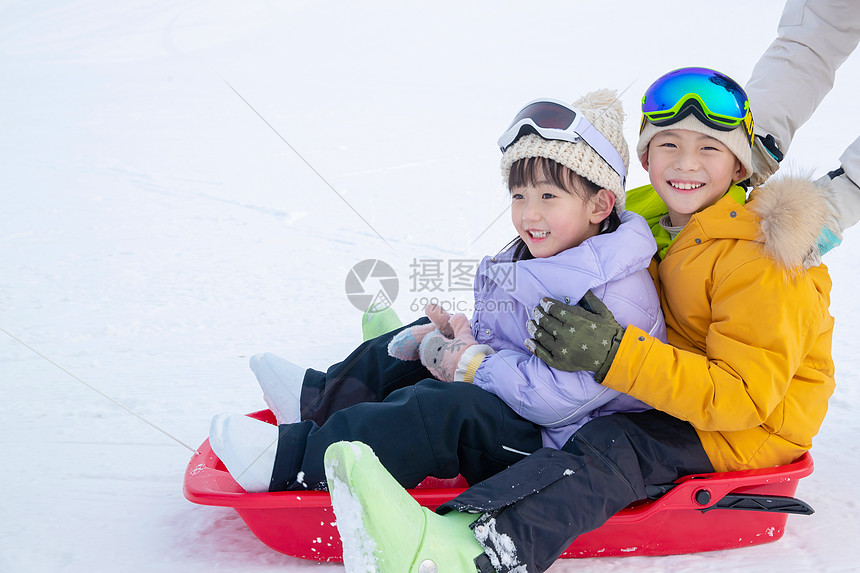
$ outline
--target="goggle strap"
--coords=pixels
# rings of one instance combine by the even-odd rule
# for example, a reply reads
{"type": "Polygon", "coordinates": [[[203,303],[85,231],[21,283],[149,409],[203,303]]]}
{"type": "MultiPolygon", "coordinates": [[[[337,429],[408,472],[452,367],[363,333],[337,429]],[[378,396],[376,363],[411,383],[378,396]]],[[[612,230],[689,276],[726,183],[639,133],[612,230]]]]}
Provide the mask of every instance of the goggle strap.
{"type": "Polygon", "coordinates": [[[622,187],[626,186],[626,178],[627,172],[621,155],[602,133],[589,122],[587,118],[583,115],[581,125],[585,123],[585,129],[577,132],[585,143],[587,143],[621,178],[622,187]]]}
{"type": "Polygon", "coordinates": [[[664,119],[656,120],[651,120],[647,114],[643,113],[639,131],[640,135],[644,130],[646,123],[650,123],[656,126],[661,127],[669,126],[679,122],[691,114],[692,114],[704,124],[709,127],[716,130],[728,132],[738,128],[742,128],[746,134],[751,148],[754,140],[754,126],[751,113],[748,109],[745,118],[732,125],[716,121],[698,105],[685,105],[681,107],[680,112],[664,119]]]}

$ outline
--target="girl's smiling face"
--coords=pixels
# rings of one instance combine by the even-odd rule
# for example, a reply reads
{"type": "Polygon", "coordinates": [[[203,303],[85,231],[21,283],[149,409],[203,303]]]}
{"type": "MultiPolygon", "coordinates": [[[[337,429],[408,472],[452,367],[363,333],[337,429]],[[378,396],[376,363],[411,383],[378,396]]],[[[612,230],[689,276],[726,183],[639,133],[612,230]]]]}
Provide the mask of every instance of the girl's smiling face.
{"type": "Polygon", "coordinates": [[[648,151],[642,161],[643,167],[648,170],[651,183],[658,194],[667,206],[672,226],[684,226],[693,214],[713,204],[725,194],[733,182],[741,180],[744,170],[740,162],[723,143],[707,135],[684,129],[672,129],[658,132],[649,143],[648,151]]]}
{"type": "Polygon", "coordinates": [[[580,244],[585,240],[599,232],[600,224],[609,214],[614,206],[614,196],[610,191],[602,190],[594,197],[586,198],[584,192],[576,192],[572,193],[545,180],[540,180],[530,185],[516,186],[511,189],[512,209],[512,221],[517,231],[532,255],[536,258],[549,257],[580,244]]]}

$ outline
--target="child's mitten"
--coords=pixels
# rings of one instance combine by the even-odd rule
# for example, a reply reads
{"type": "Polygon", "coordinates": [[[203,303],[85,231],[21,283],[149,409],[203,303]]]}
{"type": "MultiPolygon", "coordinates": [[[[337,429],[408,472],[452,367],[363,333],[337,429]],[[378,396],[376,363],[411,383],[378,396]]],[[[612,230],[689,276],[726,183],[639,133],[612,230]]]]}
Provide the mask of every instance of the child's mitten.
{"type": "Polygon", "coordinates": [[[453,336],[453,331],[450,325],[451,316],[438,305],[432,304],[426,306],[425,313],[431,320],[430,324],[415,326],[402,331],[392,338],[388,346],[388,355],[401,360],[419,360],[419,345],[426,335],[436,330],[445,333],[449,336],[453,336]]]}
{"type": "Polygon", "coordinates": [[[468,363],[474,355],[480,355],[481,359],[488,354],[492,354],[493,350],[488,345],[479,345],[471,333],[471,326],[467,318],[462,313],[452,316],[449,323],[452,329],[452,336],[447,336],[442,332],[438,330],[424,336],[420,344],[419,353],[422,364],[439,380],[448,382],[455,381],[472,381],[463,379],[468,363]],[[460,363],[467,353],[470,359],[465,365],[460,363]]]}

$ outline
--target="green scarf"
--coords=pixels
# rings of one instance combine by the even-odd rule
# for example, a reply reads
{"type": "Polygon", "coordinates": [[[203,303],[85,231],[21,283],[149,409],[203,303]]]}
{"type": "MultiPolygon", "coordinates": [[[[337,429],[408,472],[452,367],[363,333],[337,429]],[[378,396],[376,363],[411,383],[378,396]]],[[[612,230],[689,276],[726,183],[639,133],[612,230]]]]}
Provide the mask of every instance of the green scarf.
{"type": "MultiPolygon", "coordinates": [[[[628,191],[626,196],[625,209],[635,212],[645,218],[651,230],[657,244],[657,251],[660,259],[663,259],[673,241],[667,230],[660,225],[660,219],[669,213],[667,207],[651,185],[646,185],[628,191]]],[[[744,205],[746,200],[746,192],[744,188],[733,184],[727,192],[738,204],[744,205]]]]}

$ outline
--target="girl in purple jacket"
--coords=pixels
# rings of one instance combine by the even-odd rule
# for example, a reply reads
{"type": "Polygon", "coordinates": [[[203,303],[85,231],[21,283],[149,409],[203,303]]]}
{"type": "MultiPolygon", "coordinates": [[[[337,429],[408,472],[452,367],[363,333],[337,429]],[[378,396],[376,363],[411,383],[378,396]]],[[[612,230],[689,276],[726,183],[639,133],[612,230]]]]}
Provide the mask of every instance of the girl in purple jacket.
{"type": "Polygon", "coordinates": [[[427,318],[362,344],[346,359],[324,372],[301,368],[268,354],[251,359],[268,404],[278,418],[278,427],[240,415],[219,415],[212,419],[210,445],[237,482],[249,492],[326,488],[323,458],[327,446],[339,441],[359,441],[369,445],[392,476],[407,489],[429,476],[448,479],[459,475],[476,484],[543,446],[559,449],[577,429],[591,419],[614,412],[647,410],[643,403],[598,384],[590,372],[566,372],[550,368],[525,348],[529,313],[543,296],[577,302],[590,290],[601,298],[622,324],[632,324],[665,340],[665,329],[659,301],[647,268],[657,247],[645,220],[623,209],[628,150],[623,135],[623,111],[612,90],[590,92],[571,106],[552,100],[539,100],[524,107],[498,142],[503,153],[502,172],[511,193],[512,222],[519,236],[499,255],[482,260],[475,279],[475,310],[471,323],[462,315],[449,316],[437,307],[427,307],[427,318]]]}

